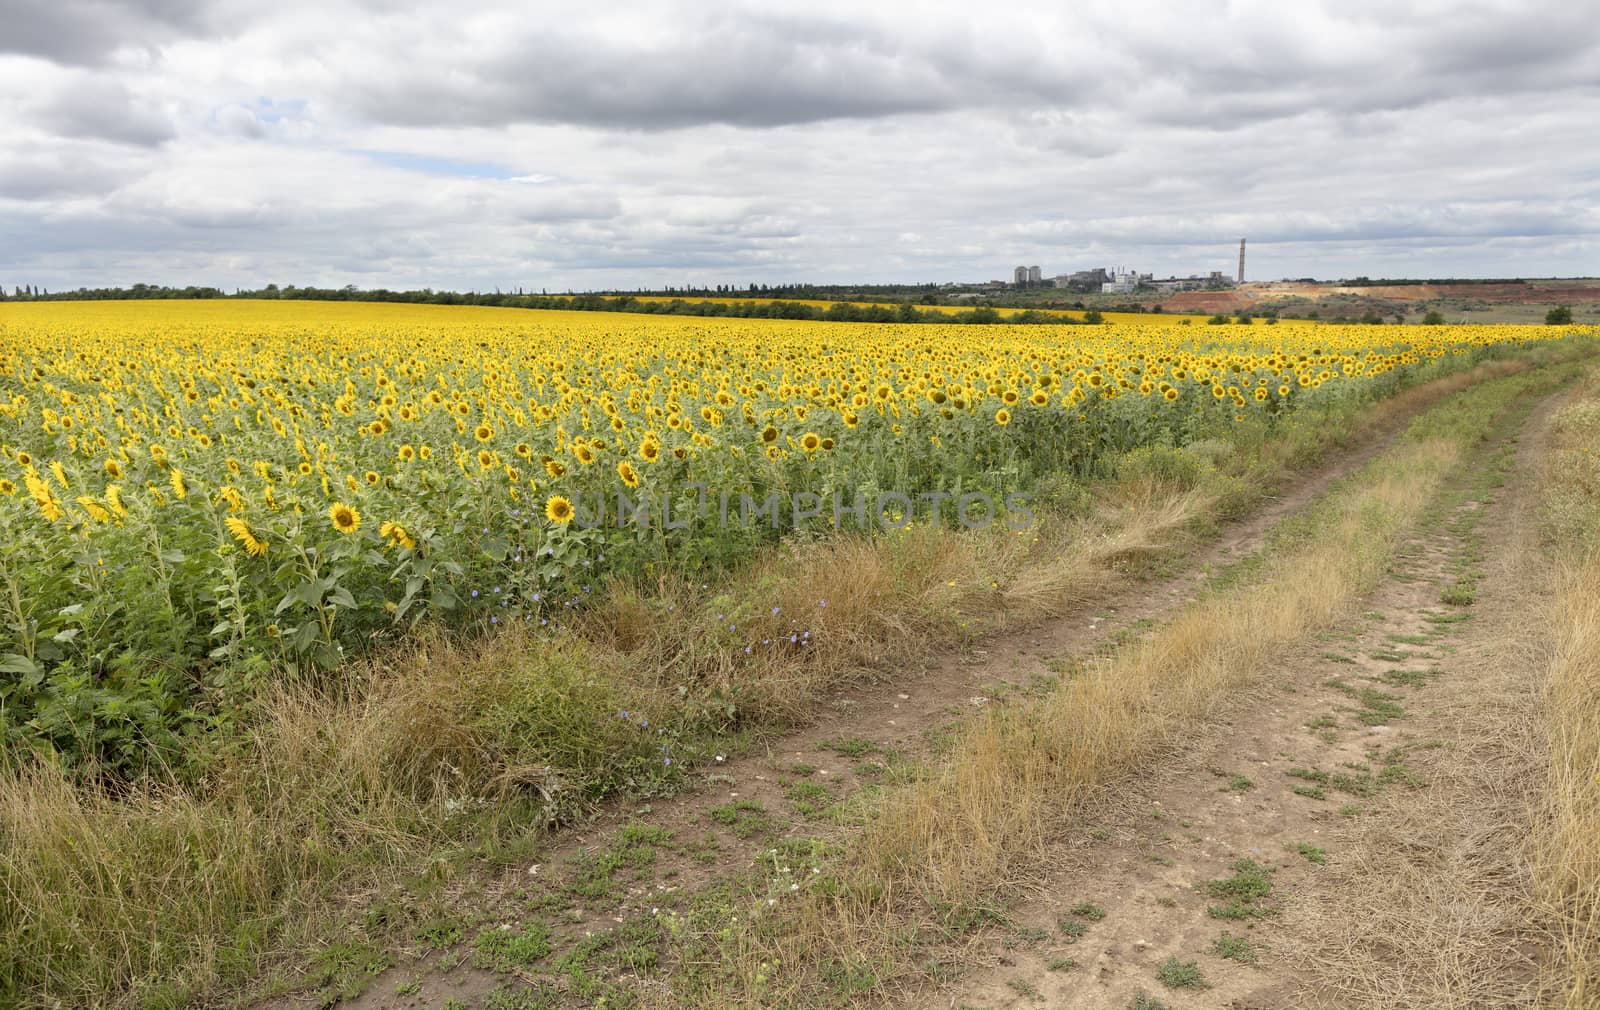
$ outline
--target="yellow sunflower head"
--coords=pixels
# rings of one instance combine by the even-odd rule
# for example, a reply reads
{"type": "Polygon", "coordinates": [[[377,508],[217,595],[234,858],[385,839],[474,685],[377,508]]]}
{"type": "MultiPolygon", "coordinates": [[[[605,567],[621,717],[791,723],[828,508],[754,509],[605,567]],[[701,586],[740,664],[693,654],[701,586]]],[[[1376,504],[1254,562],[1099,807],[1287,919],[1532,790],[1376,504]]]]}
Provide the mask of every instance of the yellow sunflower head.
{"type": "Polygon", "coordinates": [[[331,507],[328,514],[333,525],[340,533],[348,535],[353,534],[359,530],[361,523],[360,515],[355,509],[345,503],[336,501],[331,507]]]}
{"type": "Polygon", "coordinates": [[[545,516],[551,522],[564,525],[570,522],[574,516],[574,510],[570,500],[557,494],[548,498],[545,505],[545,516]]]}

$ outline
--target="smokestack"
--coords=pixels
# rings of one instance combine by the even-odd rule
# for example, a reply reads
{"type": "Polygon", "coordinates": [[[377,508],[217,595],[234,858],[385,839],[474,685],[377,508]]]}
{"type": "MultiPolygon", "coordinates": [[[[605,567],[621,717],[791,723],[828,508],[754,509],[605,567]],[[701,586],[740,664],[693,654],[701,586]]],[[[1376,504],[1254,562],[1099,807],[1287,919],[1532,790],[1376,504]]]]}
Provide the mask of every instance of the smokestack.
{"type": "Polygon", "coordinates": [[[1239,261],[1238,268],[1237,283],[1243,284],[1245,279],[1245,260],[1246,240],[1241,238],[1239,250],[1239,261]]]}

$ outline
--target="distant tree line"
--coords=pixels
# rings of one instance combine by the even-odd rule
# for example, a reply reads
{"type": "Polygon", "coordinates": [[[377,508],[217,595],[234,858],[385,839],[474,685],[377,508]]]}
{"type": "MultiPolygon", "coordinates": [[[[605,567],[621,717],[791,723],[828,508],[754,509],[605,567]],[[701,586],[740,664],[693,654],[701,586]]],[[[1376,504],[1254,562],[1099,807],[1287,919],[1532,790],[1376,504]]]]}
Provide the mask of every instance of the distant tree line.
{"type": "Polygon", "coordinates": [[[649,300],[630,294],[545,294],[436,291],[429,289],[395,291],[387,289],[323,288],[269,285],[259,290],[237,289],[230,294],[213,287],[173,287],[138,284],[128,288],[87,288],[53,293],[32,287],[16,288],[9,300],[0,289],[0,300],[55,301],[195,299],[245,299],[343,301],[505,307],[514,308],[748,318],[775,318],[837,322],[1078,324],[1085,321],[1032,308],[1006,317],[988,305],[952,312],[922,307],[907,301],[894,306],[853,304],[839,301],[825,307],[780,299],[769,301],[708,301],[695,299],[730,296],[713,294],[681,297],[674,294],[649,300]]]}

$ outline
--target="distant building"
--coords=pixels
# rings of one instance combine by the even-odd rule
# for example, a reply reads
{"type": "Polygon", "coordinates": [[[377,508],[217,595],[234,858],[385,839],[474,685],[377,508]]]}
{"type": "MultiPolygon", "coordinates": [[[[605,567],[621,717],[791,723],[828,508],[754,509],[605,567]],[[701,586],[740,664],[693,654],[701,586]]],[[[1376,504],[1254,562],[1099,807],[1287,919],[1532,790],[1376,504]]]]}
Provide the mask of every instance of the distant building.
{"type": "Polygon", "coordinates": [[[1068,274],[1059,275],[1054,278],[1054,286],[1059,289],[1069,289],[1085,293],[1097,292],[1109,278],[1109,272],[1103,268],[1096,268],[1091,270],[1078,271],[1068,274]]]}
{"type": "Polygon", "coordinates": [[[1158,291],[1164,293],[1200,290],[1214,290],[1233,286],[1221,271],[1211,271],[1208,276],[1193,275],[1181,278],[1173,277],[1148,282],[1158,291]]]}
{"type": "Polygon", "coordinates": [[[1152,283],[1153,276],[1149,274],[1142,274],[1132,271],[1115,271],[1109,280],[1102,284],[1100,291],[1107,294],[1128,294],[1134,292],[1139,285],[1152,283]]]}
{"type": "Polygon", "coordinates": [[[1027,281],[1029,286],[1038,287],[1042,285],[1042,274],[1041,267],[1037,265],[1028,267],[1027,274],[1027,281]]]}
{"type": "Polygon", "coordinates": [[[1020,265],[1014,268],[1014,282],[1016,287],[1026,287],[1028,283],[1029,272],[1028,267],[1020,265]]]}

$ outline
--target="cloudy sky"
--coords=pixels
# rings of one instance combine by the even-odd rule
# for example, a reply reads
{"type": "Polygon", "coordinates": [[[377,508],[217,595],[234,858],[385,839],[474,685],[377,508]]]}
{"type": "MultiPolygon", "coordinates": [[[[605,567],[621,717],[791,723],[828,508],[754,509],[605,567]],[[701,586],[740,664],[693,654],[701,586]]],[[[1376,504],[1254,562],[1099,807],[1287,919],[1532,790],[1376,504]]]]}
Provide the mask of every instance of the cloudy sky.
{"type": "Polygon", "coordinates": [[[951,4],[831,2],[724,4],[384,3],[377,0],[0,0],[0,284],[61,288],[126,283],[283,284],[550,290],[753,282],[933,281],[1002,278],[1015,263],[1042,264],[1046,274],[1121,264],[1161,274],[1232,270],[1240,236],[1250,237],[1250,277],[1600,275],[1600,19],[1590,2],[1392,0],[951,4]]]}

